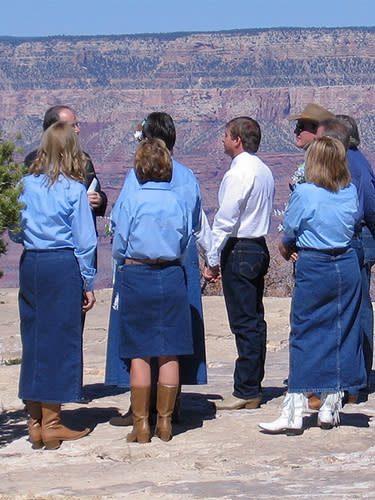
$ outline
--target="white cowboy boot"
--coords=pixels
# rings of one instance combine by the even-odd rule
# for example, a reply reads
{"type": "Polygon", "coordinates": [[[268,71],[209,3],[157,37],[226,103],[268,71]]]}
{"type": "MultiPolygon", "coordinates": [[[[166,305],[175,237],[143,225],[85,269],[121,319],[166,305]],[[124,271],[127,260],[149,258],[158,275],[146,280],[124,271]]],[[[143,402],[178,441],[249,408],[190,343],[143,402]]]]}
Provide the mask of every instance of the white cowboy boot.
{"type": "Polygon", "coordinates": [[[297,435],[303,433],[303,414],[306,407],[306,403],[307,401],[305,395],[300,393],[287,393],[283,401],[281,416],[273,422],[267,423],[260,423],[258,424],[260,428],[269,433],[285,433],[288,435],[297,435]]]}
{"type": "Polygon", "coordinates": [[[321,404],[318,415],[318,425],[323,429],[330,429],[334,426],[338,426],[340,421],[339,413],[342,408],[342,402],[343,392],[331,392],[329,393],[325,392],[321,394],[321,404]]]}

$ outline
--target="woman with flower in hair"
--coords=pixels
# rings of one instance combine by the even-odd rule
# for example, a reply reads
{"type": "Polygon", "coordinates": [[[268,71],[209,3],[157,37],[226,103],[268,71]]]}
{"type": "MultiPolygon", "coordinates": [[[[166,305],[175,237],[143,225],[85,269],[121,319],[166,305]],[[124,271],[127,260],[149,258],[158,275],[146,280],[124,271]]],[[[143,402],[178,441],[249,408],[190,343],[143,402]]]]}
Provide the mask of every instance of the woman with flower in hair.
{"type": "MultiPolygon", "coordinates": [[[[172,161],[172,177],[170,183],[170,188],[185,201],[191,213],[193,229],[193,234],[190,239],[184,262],[184,269],[187,285],[187,291],[190,304],[191,324],[194,348],[194,354],[179,356],[180,378],[180,385],[207,384],[207,375],[204,330],[198,251],[198,247],[208,250],[211,244],[211,232],[207,219],[202,208],[202,200],[198,180],[190,169],[176,161],[173,152],[176,139],[176,130],[173,119],[169,114],[162,112],[152,112],[141,122],[137,126],[135,137],[138,141],[149,140],[155,138],[162,140],[170,153],[172,161]]],[[[108,335],[105,383],[122,387],[129,387],[129,362],[119,357],[118,312],[118,300],[117,285],[115,280],[108,335]]],[[[112,227],[115,227],[122,208],[122,202],[133,196],[141,187],[134,168],[127,176],[120,194],[113,208],[111,216],[112,227]]],[[[124,415],[110,418],[110,424],[118,426],[132,425],[131,406],[124,415]]],[[[153,362],[153,380],[151,388],[151,419],[154,419],[157,373],[157,366],[153,362]]],[[[179,398],[177,397],[173,421],[177,421],[179,417],[179,398]]]]}

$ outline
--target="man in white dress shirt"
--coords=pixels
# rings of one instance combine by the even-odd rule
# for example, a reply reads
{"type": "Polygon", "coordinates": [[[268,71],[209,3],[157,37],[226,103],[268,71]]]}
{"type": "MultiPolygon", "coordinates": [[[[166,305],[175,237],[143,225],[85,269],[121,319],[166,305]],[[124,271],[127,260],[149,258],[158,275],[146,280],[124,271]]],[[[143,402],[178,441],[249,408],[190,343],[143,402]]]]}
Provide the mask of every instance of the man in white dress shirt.
{"type": "Polygon", "coordinates": [[[212,233],[212,246],[207,255],[208,266],[204,271],[204,277],[210,281],[215,281],[219,276],[219,261],[220,263],[225,301],[231,330],[235,337],[238,355],[235,365],[234,378],[234,389],[232,395],[215,403],[217,409],[258,408],[261,402],[261,383],[263,378],[266,349],[266,327],[263,304],[264,278],[269,266],[269,254],[264,236],[269,232],[274,192],[274,181],[271,171],[256,155],[261,138],[261,131],[258,123],[250,117],[239,117],[227,122],[223,143],[225,152],[233,159],[230,168],[223,177],[218,194],[219,208],[215,216],[212,233]]]}

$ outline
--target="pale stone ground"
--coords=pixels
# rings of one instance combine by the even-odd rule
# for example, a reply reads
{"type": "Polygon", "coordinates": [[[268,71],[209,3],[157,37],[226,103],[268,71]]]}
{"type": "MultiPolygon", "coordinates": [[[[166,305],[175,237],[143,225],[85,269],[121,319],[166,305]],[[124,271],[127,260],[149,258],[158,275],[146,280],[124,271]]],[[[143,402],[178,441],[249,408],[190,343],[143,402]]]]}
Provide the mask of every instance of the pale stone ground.
{"type": "Polygon", "coordinates": [[[90,426],[94,428],[90,436],[75,442],[66,442],[56,451],[32,450],[27,438],[26,417],[22,403],[17,397],[19,365],[8,366],[4,362],[21,356],[17,310],[17,289],[0,289],[0,401],[2,412],[0,416],[0,499],[28,500],[81,498],[89,500],[130,498],[134,500],[153,499],[174,500],[207,499],[370,499],[375,498],[375,434],[372,419],[375,414],[375,396],[371,393],[368,401],[357,405],[346,405],[342,411],[342,426],[326,432],[316,426],[316,414],[307,415],[306,422],[309,427],[302,436],[266,435],[258,431],[257,422],[271,420],[278,415],[288,366],[288,329],[289,299],[266,298],[265,303],[269,332],[268,354],[264,384],[265,402],[260,409],[215,412],[209,401],[231,391],[235,346],[228,326],[222,297],[204,297],[209,378],[208,386],[184,386],[182,398],[182,423],[175,427],[175,437],[167,444],[154,437],[150,444],[127,443],[125,439],[128,429],[109,426],[108,419],[128,406],[129,394],[121,394],[103,386],[105,352],[110,290],[97,291],[97,304],[87,317],[84,353],[84,380],[87,392],[94,399],[87,405],[68,404],[64,406],[64,419],[73,426],[90,426]]]}

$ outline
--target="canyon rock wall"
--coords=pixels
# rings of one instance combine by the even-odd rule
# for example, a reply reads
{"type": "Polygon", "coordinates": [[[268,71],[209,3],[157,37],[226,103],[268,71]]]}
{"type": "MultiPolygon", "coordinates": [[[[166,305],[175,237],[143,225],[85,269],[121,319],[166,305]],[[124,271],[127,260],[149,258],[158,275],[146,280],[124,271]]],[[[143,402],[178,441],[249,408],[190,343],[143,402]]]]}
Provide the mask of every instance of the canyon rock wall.
{"type": "MultiPolygon", "coordinates": [[[[136,126],[150,111],[163,110],[173,115],[177,129],[176,158],[192,168],[200,180],[205,208],[211,220],[217,207],[217,189],[230,160],[224,156],[221,139],[226,121],[238,115],[250,115],[260,122],[262,129],[261,155],[273,170],[277,186],[275,208],[282,209],[288,197],[290,177],[304,156],[294,146],[293,124],[287,120],[288,115],[300,111],[309,102],[316,102],[337,113],[346,113],[355,117],[359,124],[364,152],[373,160],[375,155],[375,28],[305,29],[288,29],[245,30],[209,33],[183,33],[110,36],[26,38],[0,38],[0,126],[5,136],[12,138],[21,132],[25,153],[34,148],[40,140],[43,114],[50,105],[68,104],[77,110],[83,146],[91,155],[111,205],[116,198],[126,173],[131,166],[136,145],[133,135],[136,126]]],[[[13,247],[0,262],[7,274],[2,280],[2,286],[14,285],[16,252],[13,247]]],[[[100,233],[103,261],[99,282],[105,286],[110,282],[109,240],[100,233]]],[[[279,218],[275,217],[271,236],[276,237],[279,218]]]]}

